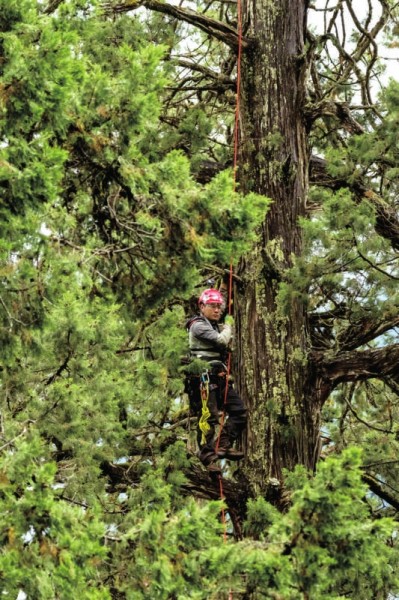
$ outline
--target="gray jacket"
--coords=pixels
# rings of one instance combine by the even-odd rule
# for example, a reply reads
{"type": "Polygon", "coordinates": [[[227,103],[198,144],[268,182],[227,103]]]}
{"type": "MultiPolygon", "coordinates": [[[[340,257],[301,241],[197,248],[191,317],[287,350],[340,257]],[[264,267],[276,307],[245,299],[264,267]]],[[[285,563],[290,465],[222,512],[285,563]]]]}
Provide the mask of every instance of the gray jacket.
{"type": "Polygon", "coordinates": [[[201,315],[193,318],[186,324],[189,332],[189,346],[191,356],[208,360],[224,360],[225,358],[227,347],[232,338],[232,329],[230,325],[224,324],[219,325],[217,322],[210,321],[201,315]]]}

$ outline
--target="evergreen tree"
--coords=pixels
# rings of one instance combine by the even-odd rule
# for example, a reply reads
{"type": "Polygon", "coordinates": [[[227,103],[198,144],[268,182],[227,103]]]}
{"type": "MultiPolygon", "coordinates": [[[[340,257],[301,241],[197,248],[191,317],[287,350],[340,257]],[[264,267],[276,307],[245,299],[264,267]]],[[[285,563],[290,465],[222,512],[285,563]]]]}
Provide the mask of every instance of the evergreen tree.
{"type": "Polygon", "coordinates": [[[0,124],[1,255],[0,588],[4,596],[36,598],[245,598],[252,599],[387,598],[397,591],[396,517],[399,506],[397,469],[398,327],[397,256],[399,233],[397,206],[397,81],[391,80],[381,89],[380,45],[396,48],[398,9],[394,2],[370,2],[360,18],[351,0],[336,4],[260,0],[242,5],[242,38],[237,32],[238,7],[233,3],[98,2],[89,0],[0,0],[0,124]],[[232,369],[249,410],[245,461],[235,471],[225,466],[224,494],[196,460],[194,427],[183,391],[181,357],[186,351],[185,321],[194,309],[197,294],[210,276],[224,280],[234,257],[234,305],[238,348],[232,369]],[[232,171],[238,46],[241,68],[237,186],[232,171]],[[222,541],[221,507],[227,508],[227,544],[222,541]],[[318,13],[324,15],[322,28],[309,24],[318,13]]]}

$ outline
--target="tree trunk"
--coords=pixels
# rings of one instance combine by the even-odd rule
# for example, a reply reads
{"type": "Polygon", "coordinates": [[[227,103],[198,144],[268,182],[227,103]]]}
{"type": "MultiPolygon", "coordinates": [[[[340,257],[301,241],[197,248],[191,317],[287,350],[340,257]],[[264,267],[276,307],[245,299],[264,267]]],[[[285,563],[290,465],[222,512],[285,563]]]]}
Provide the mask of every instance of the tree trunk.
{"type": "Polygon", "coordinates": [[[309,347],[306,307],[300,297],[291,302],[289,307],[284,308],[279,293],[287,270],[292,265],[293,257],[302,254],[302,233],[297,219],[305,215],[305,205],[308,188],[309,153],[304,115],[306,66],[304,47],[306,0],[249,0],[244,9],[243,21],[246,35],[256,40],[253,49],[245,52],[242,59],[239,180],[243,192],[253,191],[271,198],[272,204],[261,230],[258,242],[251,255],[241,262],[239,273],[245,283],[236,303],[237,331],[240,349],[237,359],[238,384],[249,411],[249,423],[246,441],[248,477],[256,494],[264,491],[269,477],[282,478],[282,468],[292,469],[298,462],[313,470],[319,451],[320,407],[312,396],[310,368],[307,359],[309,347]]]}

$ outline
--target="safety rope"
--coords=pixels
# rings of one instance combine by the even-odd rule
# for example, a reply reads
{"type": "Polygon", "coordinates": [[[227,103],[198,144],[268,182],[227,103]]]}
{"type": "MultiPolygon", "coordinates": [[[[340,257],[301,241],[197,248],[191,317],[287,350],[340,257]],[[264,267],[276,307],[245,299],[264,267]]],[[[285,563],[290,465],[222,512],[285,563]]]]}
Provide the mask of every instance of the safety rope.
{"type": "MultiPolygon", "coordinates": [[[[242,7],[241,0],[237,0],[237,25],[238,43],[237,66],[236,98],[235,113],[234,136],[233,171],[233,191],[236,192],[238,159],[239,137],[240,98],[241,76],[242,40],[242,7]]],[[[228,306],[228,314],[231,315],[232,309],[232,286],[233,268],[231,259],[229,279],[228,306]]],[[[231,353],[229,352],[228,357],[225,383],[224,406],[226,405],[227,399],[229,380],[231,365],[231,353]]],[[[216,444],[216,452],[219,447],[220,437],[224,426],[225,416],[225,410],[224,408],[220,425],[218,437],[216,444]]],[[[224,508],[222,510],[223,535],[225,543],[227,540],[227,527],[224,508]]],[[[223,479],[221,473],[219,476],[220,498],[223,502],[225,498],[223,488],[223,479]]],[[[233,593],[230,588],[228,599],[233,600],[233,593]]]]}
{"type": "MultiPolygon", "coordinates": [[[[225,407],[227,402],[228,389],[231,366],[231,352],[229,352],[227,360],[225,381],[224,400],[224,406],[219,429],[218,436],[215,448],[217,453],[219,446],[221,434],[223,430],[225,419],[226,411],[225,407]]],[[[228,298],[228,314],[231,315],[232,311],[232,286],[233,266],[232,259],[230,265],[228,298]]],[[[221,514],[221,519],[223,527],[223,539],[226,544],[227,541],[227,527],[226,516],[224,507],[222,507],[221,514]]],[[[225,498],[223,487],[223,478],[221,474],[219,474],[219,490],[220,500],[223,502],[225,498]]],[[[229,591],[228,600],[233,600],[233,593],[231,589],[229,591]]]]}
{"type": "MultiPolygon", "coordinates": [[[[237,0],[237,28],[238,42],[237,65],[236,95],[234,133],[233,171],[233,190],[236,191],[237,172],[238,162],[239,131],[240,97],[241,75],[242,41],[242,7],[241,0],[237,0]]],[[[229,277],[228,304],[228,314],[231,315],[232,311],[232,290],[233,268],[233,263],[231,258],[229,277]]],[[[231,366],[231,352],[228,353],[225,391],[224,396],[224,406],[227,402],[228,384],[231,366]]],[[[216,444],[216,451],[219,448],[220,438],[224,425],[225,415],[225,409],[223,413],[219,430],[219,433],[216,444]]]]}
{"type": "Polygon", "coordinates": [[[237,65],[236,95],[235,113],[234,136],[233,174],[233,185],[234,193],[236,190],[236,181],[238,161],[239,135],[239,124],[240,102],[241,71],[242,43],[242,9],[241,0],[237,0],[237,26],[238,42],[237,65]]]}
{"type": "MultiPolygon", "coordinates": [[[[225,407],[227,403],[228,390],[229,384],[229,380],[231,369],[231,352],[228,352],[227,359],[225,379],[224,399],[223,406],[223,410],[220,423],[218,435],[215,447],[216,453],[219,448],[221,435],[224,427],[225,421],[226,412],[225,407]]],[[[231,316],[232,310],[232,286],[233,264],[231,259],[229,277],[228,302],[228,315],[231,316]]]]}
{"type": "MultiPolygon", "coordinates": [[[[242,7],[241,0],[237,0],[237,28],[238,42],[237,65],[236,97],[235,110],[234,137],[233,168],[233,191],[236,191],[237,172],[238,162],[239,132],[240,95],[241,79],[242,38],[242,7]]],[[[232,290],[233,268],[233,263],[231,258],[229,277],[228,302],[228,314],[231,315],[232,311],[232,290]]],[[[227,403],[228,385],[231,367],[231,353],[228,354],[224,396],[224,407],[227,403]]],[[[216,446],[216,451],[219,449],[220,437],[224,426],[225,416],[225,410],[223,410],[216,446]]]]}

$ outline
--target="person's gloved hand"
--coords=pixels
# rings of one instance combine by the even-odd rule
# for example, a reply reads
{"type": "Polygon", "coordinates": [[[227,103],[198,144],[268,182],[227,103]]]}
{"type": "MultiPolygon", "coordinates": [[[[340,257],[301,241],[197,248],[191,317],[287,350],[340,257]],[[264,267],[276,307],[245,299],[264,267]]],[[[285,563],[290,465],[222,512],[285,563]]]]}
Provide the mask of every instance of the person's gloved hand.
{"type": "Polygon", "coordinates": [[[231,315],[227,315],[225,318],[225,324],[228,325],[233,328],[234,326],[234,319],[231,315]]]}

